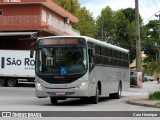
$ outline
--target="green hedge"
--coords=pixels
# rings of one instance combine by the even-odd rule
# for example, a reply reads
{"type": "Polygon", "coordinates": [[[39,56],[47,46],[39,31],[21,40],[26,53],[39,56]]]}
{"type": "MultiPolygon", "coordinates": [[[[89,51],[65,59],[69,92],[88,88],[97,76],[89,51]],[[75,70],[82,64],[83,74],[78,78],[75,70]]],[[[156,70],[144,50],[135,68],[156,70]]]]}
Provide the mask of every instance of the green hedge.
{"type": "Polygon", "coordinates": [[[149,94],[149,100],[160,100],[160,91],[156,91],[156,92],[149,94]]]}

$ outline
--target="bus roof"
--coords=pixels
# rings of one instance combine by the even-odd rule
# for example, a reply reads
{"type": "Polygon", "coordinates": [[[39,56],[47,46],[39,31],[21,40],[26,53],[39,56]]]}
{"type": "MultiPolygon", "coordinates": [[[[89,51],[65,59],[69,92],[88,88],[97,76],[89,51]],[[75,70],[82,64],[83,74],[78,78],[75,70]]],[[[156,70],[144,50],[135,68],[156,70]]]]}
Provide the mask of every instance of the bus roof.
{"type": "Polygon", "coordinates": [[[129,50],[123,48],[118,46],[113,45],[109,43],[107,43],[103,41],[98,40],[93,38],[87,37],[83,37],[87,39],[87,41],[94,42],[92,43],[98,44],[102,46],[103,46],[113,49],[118,50],[123,52],[127,52],[128,54],[129,50]]]}
{"type": "Polygon", "coordinates": [[[48,37],[42,37],[38,38],[38,40],[43,39],[47,39],[61,37],[74,37],[75,39],[75,37],[79,38],[83,38],[87,40],[85,41],[89,41],[99,45],[107,47],[113,49],[124,52],[128,53],[130,51],[121,47],[110,44],[96,39],[90,37],[84,36],[50,36],[48,37]]]}

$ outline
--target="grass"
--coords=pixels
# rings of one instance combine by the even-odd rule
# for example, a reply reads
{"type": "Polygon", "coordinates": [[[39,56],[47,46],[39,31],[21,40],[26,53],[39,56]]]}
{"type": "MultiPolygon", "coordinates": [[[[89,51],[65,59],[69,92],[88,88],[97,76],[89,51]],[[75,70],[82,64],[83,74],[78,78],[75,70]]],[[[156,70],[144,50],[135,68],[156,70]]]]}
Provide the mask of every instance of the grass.
{"type": "MultiPolygon", "coordinates": [[[[160,91],[156,91],[156,92],[149,94],[149,100],[160,100],[160,91]]],[[[159,104],[160,106],[160,103],[158,103],[159,104]]]]}

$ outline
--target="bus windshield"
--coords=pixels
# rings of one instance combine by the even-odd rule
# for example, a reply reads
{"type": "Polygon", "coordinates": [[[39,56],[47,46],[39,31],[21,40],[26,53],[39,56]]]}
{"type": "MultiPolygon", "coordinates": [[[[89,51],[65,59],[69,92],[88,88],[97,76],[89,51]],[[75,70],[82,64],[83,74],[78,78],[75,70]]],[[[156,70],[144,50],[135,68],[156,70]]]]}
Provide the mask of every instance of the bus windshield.
{"type": "Polygon", "coordinates": [[[82,74],[86,72],[87,67],[86,52],[86,48],[81,46],[59,46],[61,47],[55,46],[47,46],[49,47],[44,46],[44,47],[37,49],[36,62],[36,73],[40,75],[40,74],[57,75],[61,75],[78,74],[82,74]]]}

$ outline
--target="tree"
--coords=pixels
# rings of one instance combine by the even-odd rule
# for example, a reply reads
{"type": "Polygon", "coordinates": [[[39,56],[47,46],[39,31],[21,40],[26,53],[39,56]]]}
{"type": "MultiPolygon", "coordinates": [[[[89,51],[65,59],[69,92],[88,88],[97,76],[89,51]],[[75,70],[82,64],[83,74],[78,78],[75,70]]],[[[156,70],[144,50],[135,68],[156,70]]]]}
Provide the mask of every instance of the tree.
{"type": "Polygon", "coordinates": [[[114,19],[115,17],[115,25],[116,27],[115,32],[117,41],[121,47],[125,48],[129,50],[130,50],[130,57],[131,63],[136,57],[136,49],[135,45],[136,47],[135,34],[135,17],[132,16],[134,16],[134,12],[133,12],[134,10],[130,8],[126,8],[128,9],[122,9],[116,12],[114,19]]]}
{"type": "Polygon", "coordinates": [[[61,6],[65,9],[70,12],[74,15],[77,15],[77,13],[80,7],[80,4],[78,0],[52,0],[61,6]]]}
{"type": "Polygon", "coordinates": [[[114,24],[115,28],[114,26],[115,30],[114,31],[115,35],[116,39],[115,37],[116,40],[115,40],[117,44],[119,44],[121,47],[130,48],[130,44],[127,44],[130,42],[129,35],[130,31],[129,33],[131,27],[132,27],[130,24],[128,18],[127,20],[122,10],[120,10],[116,12],[114,18],[114,24]]]}
{"type": "Polygon", "coordinates": [[[113,17],[114,13],[110,7],[108,5],[106,8],[102,9],[101,14],[102,15],[99,15],[96,21],[96,32],[95,30],[96,34],[96,38],[101,40],[103,41],[107,41],[111,43],[112,42],[111,39],[113,39],[114,33],[114,24],[113,17]]]}
{"type": "MultiPolygon", "coordinates": [[[[96,30],[97,30],[96,34],[97,38],[108,42],[112,44],[114,44],[130,50],[130,57],[131,63],[135,58],[136,49],[135,32],[135,14],[134,9],[130,8],[118,10],[119,11],[113,11],[108,5],[106,8],[102,9],[100,17],[99,15],[96,22],[96,30]]],[[[142,33],[143,35],[143,32],[142,33]]]]}
{"type": "Polygon", "coordinates": [[[90,11],[85,8],[87,7],[81,7],[79,10],[77,16],[78,14],[79,22],[74,24],[74,27],[79,30],[81,35],[92,37],[95,37],[95,21],[93,16],[91,12],[90,14],[90,11]]]}
{"type": "Polygon", "coordinates": [[[157,77],[159,76],[160,66],[159,68],[160,62],[158,59],[158,51],[159,47],[157,46],[156,47],[156,42],[157,44],[158,45],[159,43],[159,36],[157,31],[158,29],[158,21],[156,20],[152,20],[147,24],[142,27],[145,29],[145,33],[143,38],[142,41],[143,48],[142,48],[145,53],[148,57],[146,58],[144,62],[148,65],[143,67],[146,69],[144,69],[144,73],[148,75],[153,75],[157,77]]]}
{"type": "Polygon", "coordinates": [[[145,68],[143,72],[148,75],[153,75],[157,77],[158,77],[160,69],[159,64],[160,66],[160,64],[157,60],[157,62],[153,61],[151,62],[146,62],[146,66],[143,68],[145,68]]]}
{"type": "Polygon", "coordinates": [[[159,47],[155,48],[157,47],[155,46],[158,42],[159,44],[159,36],[157,30],[158,30],[158,26],[156,25],[158,25],[158,21],[156,20],[151,20],[146,26],[145,24],[146,33],[145,37],[143,41],[143,47],[144,45],[143,49],[148,56],[148,59],[147,57],[146,61],[150,61],[157,60],[157,56],[159,47]]]}
{"type": "Polygon", "coordinates": [[[135,9],[131,8],[125,8],[127,9],[123,9],[122,11],[124,14],[126,19],[129,20],[130,24],[131,23],[135,21],[135,9]]]}
{"type": "Polygon", "coordinates": [[[131,8],[127,8],[127,9],[122,10],[124,14],[126,19],[128,20],[128,24],[126,28],[126,40],[128,44],[127,50],[128,48],[130,51],[130,59],[132,63],[133,61],[136,57],[136,47],[135,32],[135,9],[131,8]]]}
{"type": "MultiPolygon", "coordinates": [[[[99,15],[96,22],[96,34],[97,38],[115,45],[117,45],[127,49],[130,50],[130,57],[131,63],[136,57],[136,48],[135,31],[135,10],[132,8],[122,9],[117,11],[113,11],[108,5],[106,8],[102,9],[100,17],[99,15]]],[[[142,26],[141,29],[141,36],[143,40],[144,38],[146,33],[145,29],[146,31],[145,27],[142,26]]],[[[140,24],[143,21],[140,15],[140,24]]]]}
{"type": "Polygon", "coordinates": [[[78,29],[76,30],[80,31],[80,34],[86,36],[93,37],[95,36],[94,32],[95,34],[94,30],[95,32],[95,21],[93,16],[91,12],[84,7],[80,7],[80,4],[78,0],[52,0],[70,12],[74,15],[78,17],[79,21],[78,23],[74,23],[73,26],[73,28],[78,29]]]}

